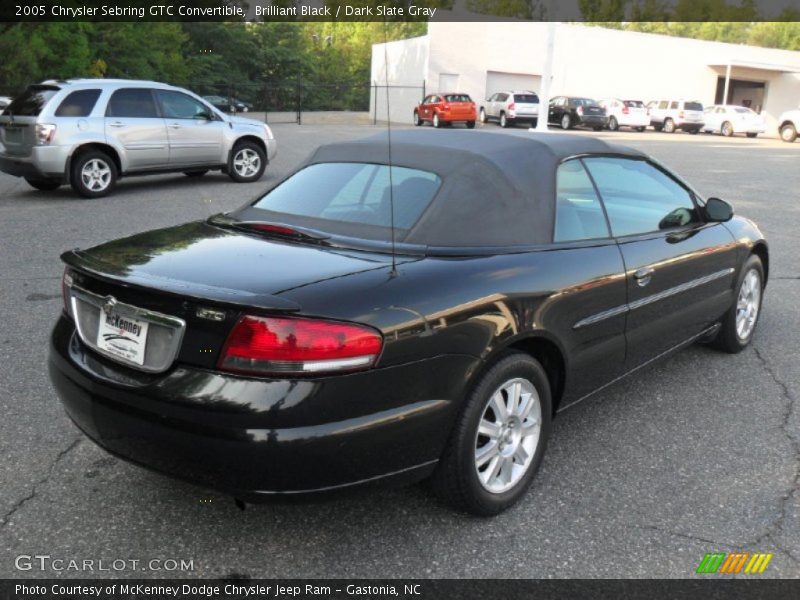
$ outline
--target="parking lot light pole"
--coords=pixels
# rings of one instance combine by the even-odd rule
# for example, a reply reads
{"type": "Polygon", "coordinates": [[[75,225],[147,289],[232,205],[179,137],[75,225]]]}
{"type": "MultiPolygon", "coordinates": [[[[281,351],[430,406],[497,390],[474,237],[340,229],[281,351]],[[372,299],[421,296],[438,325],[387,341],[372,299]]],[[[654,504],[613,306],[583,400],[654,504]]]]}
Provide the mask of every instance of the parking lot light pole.
{"type": "Polygon", "coordinates": [[[530,127],[529,131],[548,132],[549,103],[550,99],[550,88],[553,68],[554,48],[555,37],[557,22],[549,22],[547,30],[547,40],[545,58],[542,77],[542,83],[539,95],[539,113],[535,129],[530,127]]]}

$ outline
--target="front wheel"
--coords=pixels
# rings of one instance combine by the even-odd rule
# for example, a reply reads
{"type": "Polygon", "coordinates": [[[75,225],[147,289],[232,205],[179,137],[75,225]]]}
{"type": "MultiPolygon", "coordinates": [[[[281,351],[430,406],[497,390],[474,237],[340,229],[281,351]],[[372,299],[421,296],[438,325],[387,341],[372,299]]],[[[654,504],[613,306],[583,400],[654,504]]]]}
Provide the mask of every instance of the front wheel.
{"type": "Polygon", "coordinates": [[[415,126],[420,126],[422,125],[422,121],[419,115],[418,111],[414,111],[413,116],[413,122],[415,126]]]}
{"type": "Polygon", "coordinates": [[[572,127],[571,118],[569,114],[564,114],[561,120],[561,125],[562,129],[567,130],[568,130],[572,127]]]}
{"type": "Polygon", "coordinates": [[[509,124],[505,113],[501,113],[499,123],[502,129],[503,128],[507,128],[509,124]]]}
{"type": "Polygon", "coordinates": [[[256,181],[261,178],[266,167],[266,155],[263,149],[254,142],[245,141],[236,144],[233,150],[228,170],[228,174],[234,181],[238,182],[247,183],[256,181]]]}
{"type": "Polygon", "coordinates": [[[674,133],[675,129],[675,125],[673,120],[671,119],[666,119],[664,122],[663,127],[663,131],[666,133],[674,133]]]}
{"type": "Polygon", "coordinates": [[[751,342],[759,318],[764,286],[764,272],[761,260],[757,255],[751,255],[745,263],[740,272],[735,303],[729,310],[723,318],[721,328],[711,344],[718,349],[730,353],[739,353],[751,342]]]}
{"type": "Polygon", "coordinates": [[[440,128],[441,124],[440,119],[438,113],[434,113],[433,119],[432,123],[434,128],[440,128]]]}
{"type": "Polygon", "coordinates": [[[492,516],[504,511],[520,499],[530,485],[541,462],[550,432],[552,409],[551,393],[547,375],[539,363],[527,354],[515,352],[507,355],[492,366],[474,385],[457,419],[447,446],[432,477],[433,487],[439,498],[458,509],[479,516],[492,516]]]}
{"type": "Polygon", "coordinates": [[[617,119],[613,116],[611,116],[608,122],[608,129],[612,131],[616,131],[619,129],[619,125],[617,119]]]}
{"type": "Polygon", "coordinates": [[[780,136],[782,141],[791,143],[795,141],[798,137],[798,133],[794,125],[789,123],[780,128],[780,136]]]}
{"type": "Polygon", "coordinates": [[[732,136],[734,132],[733,127],[731,123],[726,121],[722,126],[721,129],[721,134],[726,137],[730,137],[732,136]]]}
{"type": "Polygon", "coordinates": [[[58,181],[50,179],[40,179],[30,178],[26,177],[25,179],[28,184],[38,190],[43,191],[51,191],[56,189],[61,186],[61,183],[58,181]]]}
{"type": "Polygon", "coordinates": [[[479,118],[481,123],[484,124],[487,122],[487,117],[484,108],[481,108],[480,111],[479,118]]]}

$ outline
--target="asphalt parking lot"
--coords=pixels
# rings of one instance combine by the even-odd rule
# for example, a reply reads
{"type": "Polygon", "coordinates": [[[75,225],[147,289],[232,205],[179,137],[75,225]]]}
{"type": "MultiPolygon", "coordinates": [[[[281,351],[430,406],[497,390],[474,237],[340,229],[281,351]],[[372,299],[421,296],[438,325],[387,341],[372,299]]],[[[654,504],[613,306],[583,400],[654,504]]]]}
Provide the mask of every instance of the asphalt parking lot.
{"type": "Polygon", "coordinates": [[[193,572],[123,570],[93,573],[97,576],[266,577],[691,577],[706,551],[762,551],[775,553],[764,577],[800,577],[800,330],[798,323],[800,296],[800,143],[688,134],[606,133],[600,135],[643,149],[674,168],[704,193],[732,201],[738,212],[757,219],[771,242],[771,273],[760,324],[753,346],[734,357],[696,346],[635,375],[559,416],[539,475],[527,496],[507,513],[488,521],[457,514],[438,504],[423,486],[392,490],[372,490],[321,502],[258,505],[241,512],[229,498],[160,476],[112,458],[83,437],[64,415],[46,376],[48,333],[61,307],[59,254],[67,249],[200,218],[237,207],[291,169],[319,143],[362,136],[376,130],[369,126],[326,125],[318,126],[277,125],[279,154],[260,183],[235,185],[223,174],[210,174],[200,180],[172,175],[123,180],[109,199],[81,200],[68,188],[38,193],[23,181],[0,174],[0,487],[0,577],[92,576],[89,572],[15,569],[15,556],[40,554],[67,560],[162,559],[193,560],[193,572]]]}

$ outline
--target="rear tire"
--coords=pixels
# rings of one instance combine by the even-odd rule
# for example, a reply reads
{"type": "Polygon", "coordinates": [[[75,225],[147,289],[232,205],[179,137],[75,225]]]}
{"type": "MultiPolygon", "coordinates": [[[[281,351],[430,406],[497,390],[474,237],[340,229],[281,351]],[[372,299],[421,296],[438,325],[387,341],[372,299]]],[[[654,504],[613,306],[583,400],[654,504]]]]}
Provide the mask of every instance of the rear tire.
{"type": "Polygon", "coordinates": [[[539,363],[527,354],[514,352],[506,355],[488,369],[472,387],[457,418],[447,445],[431,479],[434,491],[440,499],[455,508],[479,516],[492,516],[506,510],[523,496],[531,483],[541,462],[550,432],[552,409],[551,392],[547,375],[539,363]]]}
{"type": "Polygon", "coordinates": [[[500,115],[500,117],[499,124],[501,128],[507,128],[509,124],[505,113],[503,111],[500,115]]]}
{"type": "Polygon", "coordinates": [[[752,340],[761,313],[764,285],[764,269],[760,258],[754,254],[749,257],[741,269],[737,283],[734,303],[722,319],[722,326],[711,344],[716,349],[729,353],[738,353],[748,346],[752,340]]]}
{"type": "Polygon", "coordinates": [[[117,170],[114,161],[105,153],[99,150],[90,149],[79,154],[72,160],[70,182],[74,191],[81,196],[87,198],[99,198],[107,195],[114,189],[117,179],[117,170]]]}
{"type": "Polygon", "coordinates": [[[474,129],[476,124],[476,122],[474,121],[467,121],[466,123],[466,127],[469,129],[474,129]]]}
{"type": "Polygon", "coordinates": [[[792,123],[788,123],[780,128],[780,136],[782,141],[790,143],[794,142],[797,139],[798,135],[796,127],[792,123]]]}
{"type": "Polygon", "coordinates": [[[415,126],[421,126],[423,123],[421,119],[420,118],[418,111],[415,110],[413,114],[413,122],[415,126]]]}
{"type": "Polygon", "coordinates": [[[485,124],[487,121],[487,117],[484,108],[482,107],[479,114],[479,119],[482,124],[485,124]]]}
{"type": "Polygon", "coordinates": [[[188,171],[184,172],[184,175],[194,178],[198,178],[203,176],[209,172],[209,171],[210,170],[206,169],[204,170],[200,170],[188,171]]]}
{"type": "Polygon", "coordinates": [[[434,113],[432,124],[434,128],[440,128],[441,124],[440,119],[438,113],[434,113]]]}
{"type": "Polygon", "coordinates": [[[25,179],[28,184],[34,188],[41,191],[50,191],[54,190],[58,188],[62,185],[59,181],[48,179],[38,179],[30,178],[26,177],[25,179]]]}
{"type": "Polygon", "coordinates": [[[669,119],[665,119],[663,126],[663,131],[666,133],[674,133],[675,129],[675,125],[673,120],[668,118],[669,119]]]}
{"type": "Polygon", "coordinates": [[[561,125],[562,129],[567,130],[571,129],[572,125],[571,118],[569,114],[564,114],[562,117],[561,121],[561,125]]]}
{"type": "Polygon", "coordinates": [[[250,141],[241,141],[236,144],[231,152],[231,156],[228,167],[228,174],[234,181],[244,183],[254,182],[261,178],[265,170],[267,161],[265,151],[257,144],[250,141]]]}
{"type": "Polygon", "coordinates": [[[616,117],[612,116],[609,118],[608,125],[608,129],[611,131],[616,131],[619,129],[619,125],[617,120],[616,117]]]}

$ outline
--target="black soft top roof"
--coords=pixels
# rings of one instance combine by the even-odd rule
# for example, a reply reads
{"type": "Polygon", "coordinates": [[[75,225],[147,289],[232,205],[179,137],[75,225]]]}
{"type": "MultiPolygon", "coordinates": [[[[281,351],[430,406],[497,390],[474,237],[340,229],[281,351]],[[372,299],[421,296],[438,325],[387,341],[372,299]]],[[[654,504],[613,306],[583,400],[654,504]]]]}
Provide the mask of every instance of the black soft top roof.
{"type": "MultiPolygon", "coordinates": [[[[500,247],[551,243],[554,228],[556,167],[563,159],[586,154],[610,154],[643,157],[643,153],[586,136],[553,133],[458,131],[430,130],[396,130],[391,133],[391,161],[393,165],[434,172],[442,178],[442,184],[435,198],[416,224],[398,242],[431,246],[462,247],[500,247]]],[[[331,144],[319,147],[300,168],[316,163],[341,162],[389,163],[387,132],[361,140],[331,144]]]]}

